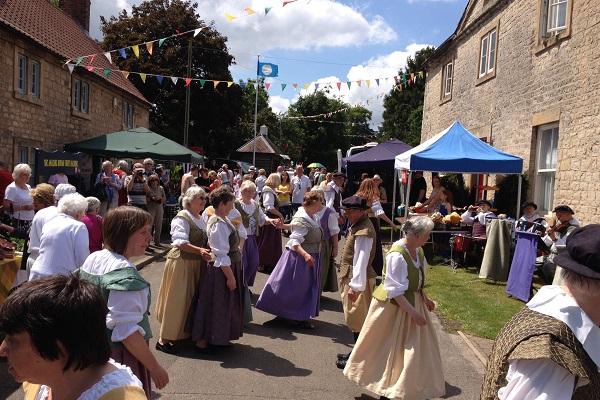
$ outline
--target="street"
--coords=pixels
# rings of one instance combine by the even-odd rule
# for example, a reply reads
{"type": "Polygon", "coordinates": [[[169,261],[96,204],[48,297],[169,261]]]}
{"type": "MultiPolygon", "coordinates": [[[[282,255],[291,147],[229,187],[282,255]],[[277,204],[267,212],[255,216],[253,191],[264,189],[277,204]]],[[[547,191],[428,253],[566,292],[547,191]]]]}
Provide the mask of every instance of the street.
{"type": "MultiPolygon", "coordinates": [[[[322,298],[322,312],[315,321],[316,329],[312,331],[299,330],[278,322],[272,322],[273,316],[253,308],[254,320],[245,331],[243,337],[232,347],[209,356],[200,356],[195,353],[192,344],[184,346],[177,356],[165,354],[154,350],[155,338],[151,342],[152,350],[169,373],[170,382],[165,389],[155,391],[155,398],[166,399],[316,399],[378,399],[375,395],[363,390],[346,379],[335,365],[336,354],[348,352],[353,337],[344,325],[339,294],[327,293],[322,298]]],[[[446,381],[447,399],[478,399],[482,378],[482,366],[458,335],[443,332],[436,317],[435,322],[438,328],[446,381]]],[[[0,398],[11,400],[23,399],[21,392],[6,372],[6,362],[1,362],[0,367],[0,398]]],[[[157,261],[143,268],[141,273],[151,283],[153,303],[157,295],[165,261],[157,261]]],[[[267,275],[259,273],[254,287],[253,304],[266,280],[267,275]]],[[[153,332],[158,332],[157,321],[151,318],[153,332]]]]}

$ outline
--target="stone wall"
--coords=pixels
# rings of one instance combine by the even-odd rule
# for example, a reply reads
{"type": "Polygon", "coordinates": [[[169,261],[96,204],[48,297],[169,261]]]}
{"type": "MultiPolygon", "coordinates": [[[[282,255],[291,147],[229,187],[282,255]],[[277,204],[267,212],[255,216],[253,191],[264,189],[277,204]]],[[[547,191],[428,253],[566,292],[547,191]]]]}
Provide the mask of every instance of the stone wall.
{"type": "Polygon", "coordinates": [[[18,151],[20,146],[32,148],[38,147],[48,150],[62,149],[63,145],[123,129],[122,105],[127,101],[135,106],[134,126],[149,127],[149,105],[108,83],[101,78],[79,68],[71,75],[60,59],[42,48],[7,30],[0,29],[0,115],[0,159],[14,165],[19,159],[18,151]],[[17,53],[17,49],[21,49],[29,56],[41,62],[41,93],[39,99],[26,99],[15,93],[17,53]],[[71,101],[72,83],[74,78],[82,78],[90,84],[89,109],[88,114],[78,114],[72,111],[71,101]]]}
{"type": "Polygon", "coordinates": [[[600,11],[593,0],[574,0],[570,36],[544,49],[539,49],[537,37],[538,2],[531,0],[498,0],[498,9],[479,19],[470,14],[471,26],[467,25],[468,33],[460,36],[428,66],[421,141],[423,141],[444,129],[457,119],[476,135],[487,138],[495,147],[523,158],[525,171],[530,177],[530,199],[534,196],[537,127],[543,124],[557,122],[559,126],[558,158],[553,205],[568,204],[575,209],[577,217],[585,223],[600,222],[597,204],[600,194],[593,184],[600,178],[598,155],[600,140],[600,61],[600,49],[594,42],[600,35],[600,11]],[[494,26],[498,26],[496,76],[482,83],[478,83],[478,73],[480,38],[494,26]],[[443,64],[454,59],[454,78],[451,100],[444,102],[440,100],[443,64]]]}

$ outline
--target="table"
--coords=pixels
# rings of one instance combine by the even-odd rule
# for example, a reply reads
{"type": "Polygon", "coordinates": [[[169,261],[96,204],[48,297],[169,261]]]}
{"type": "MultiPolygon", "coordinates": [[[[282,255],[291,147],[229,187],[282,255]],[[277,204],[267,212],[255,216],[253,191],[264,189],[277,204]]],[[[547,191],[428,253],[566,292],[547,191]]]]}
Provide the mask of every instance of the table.
{"type": "Polygon", "coordinates": [[[0,304],[4,303],[9,293],[13,286],[16,276],[21,264],[21,255],[18,255],[13,258],[0,260],[0,304]]]}

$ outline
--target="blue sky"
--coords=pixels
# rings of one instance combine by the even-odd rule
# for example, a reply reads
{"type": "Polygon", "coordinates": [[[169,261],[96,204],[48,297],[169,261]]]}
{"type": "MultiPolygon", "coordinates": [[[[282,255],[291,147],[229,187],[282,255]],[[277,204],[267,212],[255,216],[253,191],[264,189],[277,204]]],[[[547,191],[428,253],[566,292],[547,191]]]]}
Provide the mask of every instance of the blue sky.
{"type": "MultiPolygon", "coordinates": [[[[284,112],[288,105],[305,92],[303,85],[311,82],[308,92],[314,91],[314,83],[341,82],[391,77],[405,64],[407,57],[426,45],[439,45],[453,32],[468,0],[299,0],[282,7],[283,0],[196,0],[200,16],[207,21],[214,20],[217,30],[229,38],[229,48],[239,64],[231,69],[236,80],[255,77],[256,55],[261,53],[261,60],[279,65],[279,77],[271,81],[271,105],[275,112],[284,112]],[[246,15],[244,7],[250,7],[258,13],[246,15]],[[225,12],[238,18],[230,22],[225,16],[225,12]],[[264,15],[264,7],[273,7],[268,15],[264,15]],[[299,90],[292,89],[292,83],[299,83],[299,90]],[[280,83],[288,83],[286,89],[282,92],[280,83]]],[[[342,90],[334,94],[351,104],[362,104],[373,111],[373,128],[381,124],[382,94],[388,92],[392,84],[391,78],[387,83],[383,79],[378,88],[372,80],[370,87],[353,85],[350,91],[344,83],[342,90]]],[[[130,10],[132,5],[139,4],[142,0],[92,0],[92,10],[90,34],[100,40],[99,16],[115,15],[122,9],[130,10]]]]}

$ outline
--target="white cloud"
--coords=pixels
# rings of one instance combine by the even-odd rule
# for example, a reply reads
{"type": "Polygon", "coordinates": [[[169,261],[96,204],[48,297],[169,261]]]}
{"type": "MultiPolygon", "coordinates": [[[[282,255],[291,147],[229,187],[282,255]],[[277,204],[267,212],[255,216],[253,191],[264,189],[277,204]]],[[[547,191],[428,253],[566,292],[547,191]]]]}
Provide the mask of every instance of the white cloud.
{"type": "Polygon", "coordinates": [[[269,105],[275,114],[278,114],[287,111],[287,110],[291,103],[291,100],[283,97],[281,96],[275,95],[273,96],[269,96],[269,105]]]}
{"type": "Polygon", "coordinates": [[[392,88],[395,82],[393,78],[402,69],[407,65],[407,59],[421,49],[430,45],[413,43],[409,45],[402,51],[395,51],[389,54],[372,58],[361,64],[350,68],[345,78],[339,78],[335,76],[322,77],[311,83],[310,88],[299,91],[303,95],[314,92],[316,82],[321,88],[330,83],[332,87],[327,96],[339,98],[352,105],[359,104],[373,112],[371,127],[376,128],[383,122],[383,98],[392,88]],[[338,91],[336,83],[341,81],[342,85],[338,91]],[[349,90],[346,81],[353,81],[349,90]],[[355,81],[363,80],[360,88],[355,81]],[[375,78],[380,78],[379,85],[375,82],[375,78]],[[370,80],[370,86],[367,86],[366,80],[370,80]]]}
{"type": "Polygon", "coordinates": [[[104,16],[107,20],[110,16],[117,16],[124,8],[129,13],[131,12],[132,4],[136,4],[140,2],[140,0],[135,0],[131,1],[125,0],[103,0],[99,1],[91,1],[90,20],[90,35],[96,39],[101,40],[102,36],[100,25],[100,16],[104,16]]]}

